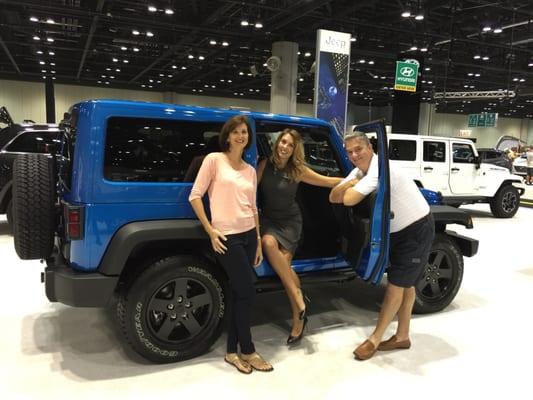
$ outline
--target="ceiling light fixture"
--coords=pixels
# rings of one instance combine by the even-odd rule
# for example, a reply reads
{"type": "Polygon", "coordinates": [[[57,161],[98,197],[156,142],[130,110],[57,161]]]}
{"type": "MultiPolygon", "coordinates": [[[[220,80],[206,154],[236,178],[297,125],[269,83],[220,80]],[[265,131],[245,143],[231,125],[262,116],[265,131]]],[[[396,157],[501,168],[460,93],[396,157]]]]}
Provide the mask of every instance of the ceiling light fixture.
{"type": "Polygon", "coordinates": [[[411,46],[410,50],[413,51],[419,50],[418,49],[418,47],[414,45],[412,46],[411,46]]]}
{"type": "Polygon", "coordinates": [[[243,26],[248,26],[249,24],[250,23],[246,20],[241,20],[240,25],[243,26]]]}
{"type": "Polygon", "coordinates": [[[258,21],[258,22],[255,23],[255,28],[260,29],[264,28],[263,27],[263,24],[262,23],[258,21]]]}
{"type": "Polygon", "coordinates": [[[487,25],[485,26],[484,26],[482,30],[484,31],[482,32],[488,32],[492,30],[493,29],[489,26],[487,25]]]}
{"type": "Polygon", "coordinates": [[[52,18],[48,18],[46,21],[46,23],[50,24],[54,24],[55,22],[52,18]]]}
{"type": "Polygon", "coordinates": [[[210,40],[209,44],[211,45],[215,45],[218,43],[214,40],[210,40]]]}
{"type": "Polygon", "coordinates": [[[55,42],[54,41],[54,39],[50,37],[49,36],[46,40],[51,43],[55,42]]]}
{"type": "Polygon", "coordinates": [[[188,57],[188,59],[194,59],[194,56],[191,54],[189,54],[188,57]]]}
{"type": "Polygon", "coordinates": [[[140,33],[138,30],[134,29],[133,31],[132,29],[132,34],[135,35],[139,35],[140,33]]]}
{"type": "Polygon", "coordinates": [[[51,56],[54,56],[55,54],[55,52],[51,51],[50,51],[47,53],[51,56]]]}
{"type": "Polygon", "coordinates": [[[473,59],[480,59],[481,57],[481,56],[477,54],[473,56],[473,59]]]}
{"type": "Polygon", "coordinates": [[[148,11],[151,12],[156,12],[157,10],[157,8],[155,6],[151,5],[149,6],[148,7],[148,11]]]}
{"type": "Polygon", "coordinates": [[[147,31],[146,34],[147,37],[153,37],[154,35],[151,31],[147,31]]]}
{"type": "Polygon", "coordinates": [[[405,18],[407,18],[411,16],[411,12],[407,10],[407,11],[402,12],[401,16],[405,18]]]}
{"type": "Polygon", "coordinates": [[[428,48],[427,47],[423,47],[419,50],[422,52],[427,52],[428,50],[428,48]]]}
{"type": "Polygon", "coordinates": [[[121,50],[124,51],[128,50],[127,49],[127,47],[123,46],[121,46],[121,50]]]}
{"type": "Polygon", "coordinates": [[[419,21],[424,19],[424,15],[423,14],[419,12],[415,17],[416,18],[414,19],[419,21]]]}
{"type": "Polygon", "coordinates": [[[351,43],[352,42],[356,42],[357,40],[357,38],[353,36],[350,38],[351,43]]]}
{"type": "Polygon", "coordinates": [[[134,46],[132,50],[135,52],[139,52],[141,50],[139,48],[135,47],[134,46]]]}
{"type": "Polygon", "coordinates": [[[484,61],[488,61],[490,58],[487,56],[483,56],[482,59],[484,61]]]}
{"type": "Polygon", "coordinates": [[[172,67],[173,69],[177,69],[177,66],[176,65],[172,65],[172,67]]]}
{"type": "Polygon", "coordinates": [[[303,55],[306,57],[310,57],[311,55],[311,53],[309,52],[307,52],[303,55]]]}
{"type": "Polygon", "coordinates": [[[43,52],[39,50],[35,52],[38,54],[43,54],[43,52]]]}
{"type": "Polygon", "coordinates": [[[174,13],[174,11],[172,9],[168,8],[164,10],[165,14],[169,15],[173,15],[174,13]]]}
{"type": "Polygon", "coordinates": [[[39,41],[40,39],[40,37],[35,35],[34,37],[33,35],[33,40],[39,41]]]}
{"type": "Polygon", "coordinates": [[[222,46],[227,47],[225,46],[229,46],[229,43],[227,41],[223,41],[222,44],[222,46]]]}
{"type": "Polygon", "coordinates": [[[39,21],[37,17],[32,16],[31,18],[30,16],[30,21],[34,22],[38,22],[39,21]]]}

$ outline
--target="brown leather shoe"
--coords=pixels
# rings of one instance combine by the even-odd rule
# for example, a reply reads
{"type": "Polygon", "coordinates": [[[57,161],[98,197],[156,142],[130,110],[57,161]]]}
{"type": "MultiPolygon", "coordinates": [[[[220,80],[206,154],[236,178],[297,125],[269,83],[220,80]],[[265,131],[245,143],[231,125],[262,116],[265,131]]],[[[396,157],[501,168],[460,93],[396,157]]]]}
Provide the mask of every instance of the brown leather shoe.
{"type": "Polygon", "coordinates": [[[364,342],[355,349],[353,353],[356,359],[361,360],[365,360],[369,359],[374,355],[377,350],[376,346],[369,340],[365,340],[365,342],[364,342]]]}
{"type": "Polygon", "coordinates": [[[397,341],[396,335],[391,336],[388,340],[380,342],[379,347],[378,345],[378,350],[383,351],[388,351],[398,349],[408,349],[411,347],[411,343],[409,339],[408,339],[401,341],[397,341]]]}

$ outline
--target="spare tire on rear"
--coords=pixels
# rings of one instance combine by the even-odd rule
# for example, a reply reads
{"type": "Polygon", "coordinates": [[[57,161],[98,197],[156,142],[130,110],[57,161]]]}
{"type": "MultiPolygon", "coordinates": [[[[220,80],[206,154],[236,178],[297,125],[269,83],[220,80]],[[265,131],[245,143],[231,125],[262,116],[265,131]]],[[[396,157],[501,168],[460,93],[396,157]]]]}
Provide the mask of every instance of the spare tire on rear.
{"type": "Polygon", "coordinates": [[[52,254],[55,229],[55,178],[52,158],[42,154],[23,154],[16,158],[13,167],[13,188],[12,192],[13,210],[13,230],[15,250],[21,259],[42,259],[48,257],[52,254]]]}

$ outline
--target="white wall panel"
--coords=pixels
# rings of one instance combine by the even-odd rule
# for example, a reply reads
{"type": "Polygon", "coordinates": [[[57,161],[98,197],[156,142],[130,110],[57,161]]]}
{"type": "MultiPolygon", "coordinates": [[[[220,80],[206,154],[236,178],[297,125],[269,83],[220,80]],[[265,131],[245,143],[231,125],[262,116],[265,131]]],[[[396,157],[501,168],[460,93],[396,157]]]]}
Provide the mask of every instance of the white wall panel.
{"type": "Polygon", "coordinates": [[[0,106],[6,106],[13,119],[18,123],[24,119],[30,119],[36,122],[46,122],[45,101],[45,94],[44,83],[36,82],[29,82],[5,80],[0,80],[0,106]]]}
{"type": "Polygon", "coordinates": [[[523,128],[529,124],[527,120],[508,118],[498,118],[497,127],[493,128],[468,128],[468,115],[437,113],[432,113],[429,134],[437,136],[459,136],[460,129],[467,129],[472,130],[471,137],[477,138],[476,147],[494,147],[499,137],[503,135],[509,135],[522,138],[523,140],[527,140],[527,128],[523,128]]]}
{"type": "Polygon", "coordinates": [[[109,99],[132,100],[142,101],[163,102],[163,92],[140,91],[123,89],[118,89],[102,87],[94,87],[71,85],[56,84],[55,87],[56,111],[56,120],[59,121],[63,118],[63,113],[68,110],[70,106],[81,101],[92,99],[109,99]]]}

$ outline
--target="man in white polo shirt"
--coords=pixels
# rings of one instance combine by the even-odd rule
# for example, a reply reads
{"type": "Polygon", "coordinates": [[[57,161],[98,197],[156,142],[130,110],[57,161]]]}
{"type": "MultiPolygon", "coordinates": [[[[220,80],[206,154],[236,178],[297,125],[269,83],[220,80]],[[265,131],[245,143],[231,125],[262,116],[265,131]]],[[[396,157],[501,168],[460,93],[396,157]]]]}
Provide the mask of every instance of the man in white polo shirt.
{"type": "MultiPolygon", "coordinates": [[[[356,359],[363,360],[371,358],[377,350],[409,349],[411,345],[409,337],[409,325],[416,294],[414,286],[421,275],[427,262],[434,235],[434,222],[428,204],[412,179],[408,178],[400,169],[390,169],[390,200],[391,210],[394,216],[390,224],[390,266],[387,271],[388,281],[385,296],[374,333],[353,351],[356,359]],[[398,322],[396,334],[387,340],[381,341],[385,330],[397,314],[398,322]]],[[[378,156],[373,153],[372,146],[364,133],[355,132],[346,134],[344,141],[347,155],[356,168],[337,186],[330,192],[330,202],[341,203],[347,206],[352,206],[360,202],[377,188],[379,173],[378,156]]]]}

